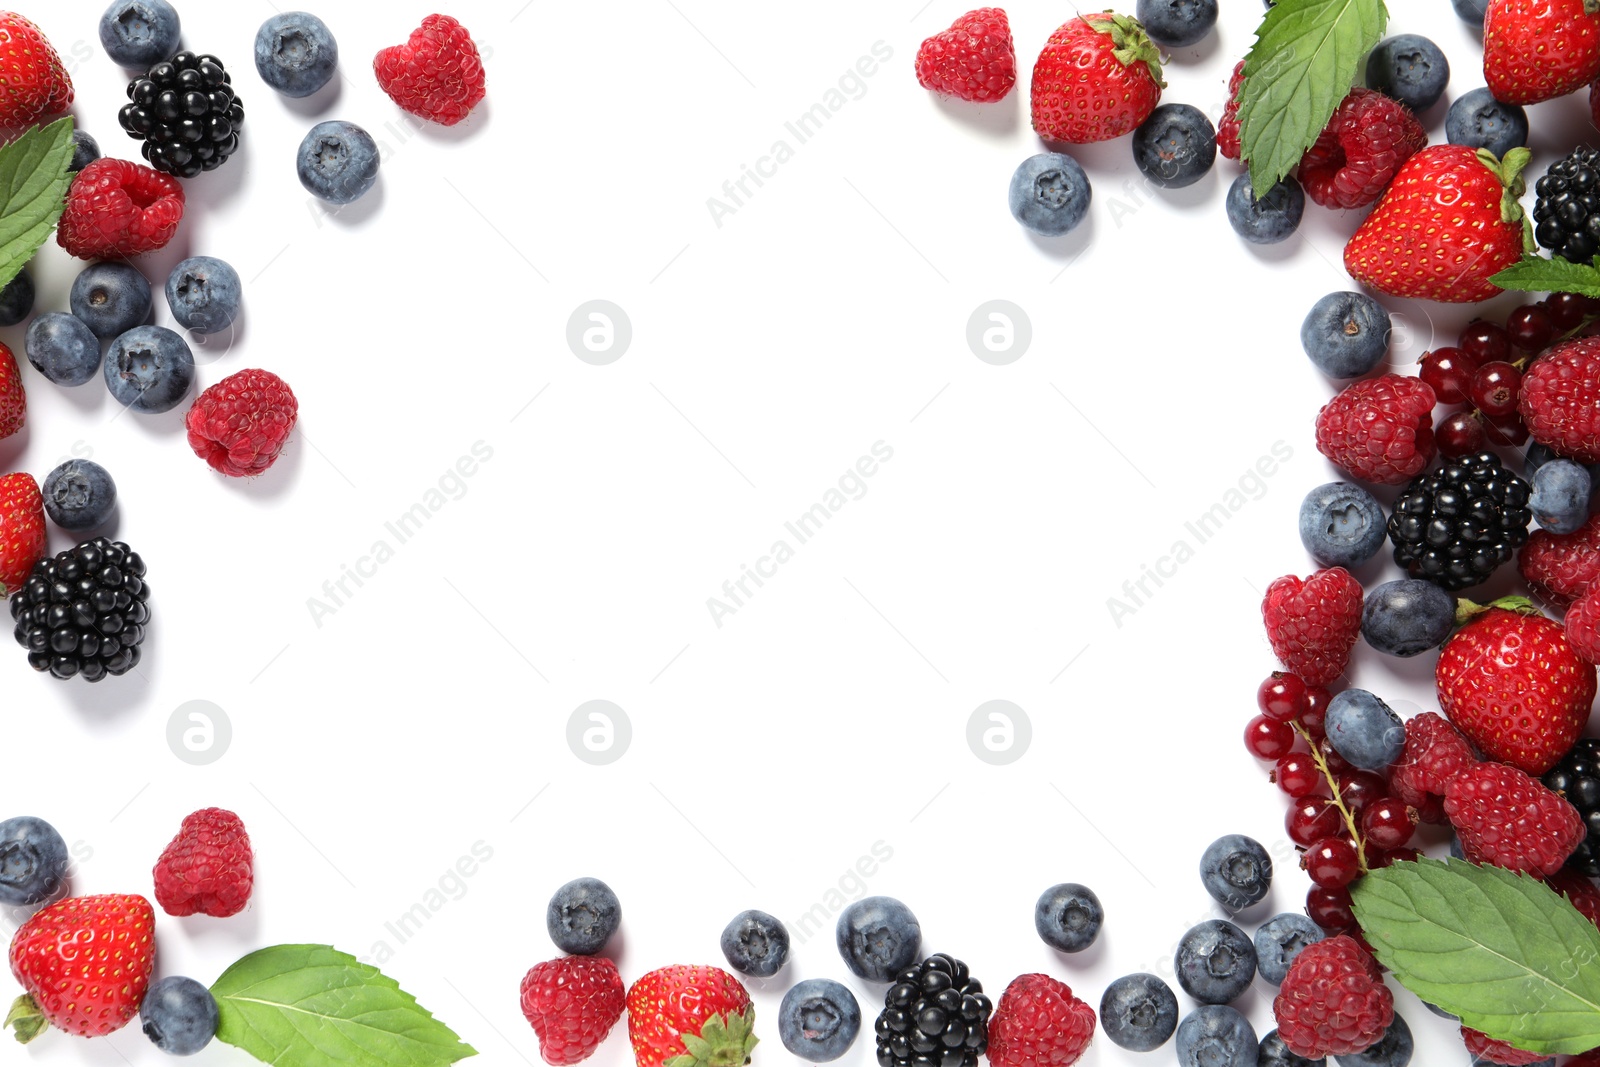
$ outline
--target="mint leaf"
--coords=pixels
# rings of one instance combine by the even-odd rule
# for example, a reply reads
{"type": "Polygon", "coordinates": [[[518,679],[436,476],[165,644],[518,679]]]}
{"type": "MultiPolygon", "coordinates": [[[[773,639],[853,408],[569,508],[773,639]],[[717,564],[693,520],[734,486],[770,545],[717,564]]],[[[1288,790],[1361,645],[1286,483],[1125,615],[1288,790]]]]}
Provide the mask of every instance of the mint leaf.
{"type": "Polygon", "coordinates": [[[391,979],[347,954],[323,945],[282,945],[253,952],[229,967],[211,988],[221,1013],[217,1038],[277,1067],[319,1067],[336,1062],[341,1067],[441,1067],[477,1053],[391,979]]]}
{"type": "Polygon", "coordinates": [[[1560,258],[1546,258],[1531,255],[1492,276],[1490,281],[1504,289],[1534,292],[1569,292],[1591,297],[1600,297],[1600,256],[1595,265],[1579,264],[1560,258]]]}
{"type": "Polygon", "coordinates": [[[1424,1000],[1460,1017],[1463,1024],[1541,1056],[1581,1052],[1600,1045],[1600,931],[1569,902],[1538,880],[1498,868],[1425,859],[1418,862],[1400,862],[1366,874],[1351,887],[1356,917],[1376,956],[1400,983],[1424,1000]]]}
{"type": "Polygon", "coordinates": [[[48,126],[32,128],[0,150],[0,288],[9,283],[33,257],[52,231],[63,210],[70,177],[68,169],[73,153],[73,121],[64,117],[48,126]]]}
{"type": "Polygon", "coordinates": [[[1246,59],[1239,112],[1242,160],[1248,165],[1255,197],[1262,197],[1295,166],[1317,138],[1354,83],[1367,54],[1381,39],[1388,15],[1383,0],[1280,0],[1267,11],[1246,59]]]}

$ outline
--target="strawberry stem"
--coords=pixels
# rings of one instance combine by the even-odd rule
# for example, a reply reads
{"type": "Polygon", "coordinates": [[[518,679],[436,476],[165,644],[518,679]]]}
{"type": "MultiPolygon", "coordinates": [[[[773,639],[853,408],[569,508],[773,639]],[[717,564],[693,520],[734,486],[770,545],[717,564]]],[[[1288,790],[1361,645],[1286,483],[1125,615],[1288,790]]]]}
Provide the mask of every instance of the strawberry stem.
{"type": "Polygon", "coordinates": [[[12,1028],[17,1041],[22,1044],[27,1044],[48,1028],[49,1024],[31,995],[23,994],[14,1001],[0,1029],[12,1028]]]}
{"type": "Polygon", "coordinates": [[[1539,616],[1544,614],[1530,598],[1521,596],[1505,596],[1483,606],[1465,598],[1457,599],[1456,622],[1458,626],[1465,624],[1493,609],[1505,610],[1528,616],[1539,616]]]}
{"type": "Polygon", "coordinates": [[[1292,727],[1308,744],[1313,761],[1328,783],[1332,798],[1341,815],[1354,844],[1358,863],[1358,870],[1363,874],[1368,873],[1364,843],[1354,816],[1348,806],[1344,802],[1339,784],[1319,747],[1312,739],[1301,723],[1295,722],[1292,727]]]}

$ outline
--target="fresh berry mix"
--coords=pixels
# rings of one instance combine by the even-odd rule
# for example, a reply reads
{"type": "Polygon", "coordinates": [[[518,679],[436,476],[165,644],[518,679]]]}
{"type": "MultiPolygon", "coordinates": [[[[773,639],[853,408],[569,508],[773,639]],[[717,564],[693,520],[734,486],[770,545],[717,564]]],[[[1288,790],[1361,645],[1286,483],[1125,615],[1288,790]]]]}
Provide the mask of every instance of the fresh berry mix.
{"type": "Polygon", "coordinates": [[[1137,0],[1136,15],[1152,41],[1166,48],[1180,48],[1195,45],[1206,37],[1215,25],[1219,13],[1217,0],[1137,0]]]}
{"type": "Polygon", "coordinates": [[[36,1035],[46,1024],[80,1037],[101,1037],[121,1029],[134,1017],[145,997],[155,963],[154,914],[149,902],[137,895],[98,895],[68,898],[45,906],[23,923],[11,940],[9,958],[12,972],[27,992],[26,1002],[13,1005],[7,1021],[24,1041],[36,1035]]]}
{"type": "Polygon", "coordinates": [[[1395,1017],[1392,997],[1373,958],[1351,937],[1338,936],[1305,947],[1291,964],[1273,1004],[1279,1035],[1288,1050],[1306,1058],[1341,1057],[1362,1051],[1379,1042],[1395,1017]]]}
{"type": "Polygon", "coordinates": [[[117,495],[114,481],[103,466],[86,459],[74,459],[63,462],[48,474],[42,489],[45,512],[52,522],[62,529],[74,532],[92,530],[105,524],[115,510],[117,495]]]}
{"type": "Polygon", "coordinates": [[[1428,143],[1425,130],[1407,107],[1376,91],[1357,87],[1342,101],[1315,144],[1303,155],[1298,176],[1309,198],[1323,207],[1351,209],[1368,206],[1378,200],[1405,162],[1428,143]]]}
{"type": "Polygon", "coordinates": [[[144,560],[124,543],[97,538],[36,564],[9,603],[17,642],[27,650],[31,667],[63,681],[79,676],[92,683],[136,668],[150,615],[144,560]]]}
{"type": "Polygon", "coordinates": [[[101,345],[90,326],[76,316],[60,312],[48,312],[35,318],[26,332],[24,346],[29,363],[53,384],[72,387],[84,384],[93,379],[101,364],[101,345]]]}
{"type": "Polygon", "coordinates": [[[282,453],[298,419],[298,401],[287,383],[270,371],[249,369],[235,373],[205,390],[192,405],[185,420],[190,447],[215,470],[230,477],[254,476],[268,470],[282,453]]]}
{"type": "Polygon", "coordinates": [[[1027,229],[1042,236],[1058,236],[1074,229],[1086,215],[1091,199],[1091,188],[1086,173],[1073,157],[1057,153],[1043,153],[1023,161],[1014,173],[1008,190],[1008,203],[1013,216],[1027,229]]]}
{"type": "Polygon", "coordinates": [[[183,327],[201,334],[217,333],[231,325],[240,311],[242,287],[238,274],[231,265],[215,257],[197,256],[182,261],[171,272],[165,285],[165,296],[174,319],[183,327]]]}
{"type": "Polygon", "coordinates": [[[1174,968],[1179,985],[1195,1000],[1203,1004],[1226,1004],[1239,998],[1249,987],[1256,973],[1256,956],[1252,941],[1238,926],[1224,920],[1214,919],[1201,922],[1187,931],[1180,941],[1176,952],[1174,968]]]}
{"type": "Polygon", "coordinates": [[[1366,65],[1366,85],[1398,101],[1415,113],[1423,112],[1442,97],[1449,80],[1450,70],[1448,61],[1440,48],[1431,39],[1415,34],[1401,34],[1384,39],[1369,53],[1366,65]]]}
{"type": "Polygon", "coordinates": [[[735,971],[755,977],[771,977],[782,969],[788,958],[790,939],[787,929],[782,922],[770,914],[757,910],[748,910],[737,914],[724,930],[721,937],[721,948],[729,964],[735,971]]]}
{"type": "MultiPolygon", "coordinates": [[[[111,261],[92,264],[80,271],[72,286],[69,299],[72,315],[86,324],[98,339],[112,339],[129,330],[145,323],[150,314],[153,302],[150,284],[140,271],[128,263],[111,261]]],[[[97,365],[99,354],[97,345],[94,357],[97,365]]]]}
{"type": "Polygon", "coordinates": [[[227,917],[241,912],[249,901],[253,885],[253,851],[242,820],[233,812],[209,807],[186,816],[178,832],[160,856],[153,870],[156,902],[168,915],[181,916],[203,914],[215,917],[227,917]]]}
{"type": "Polygon", "coordinates": [[[191,978],[179,976],[167,976],[151,984],[139,1008],[142,1031],[159,1050],[174,1055],[193,1055],[205,1047],[216,1034],[220,1016],[218,1006],[213,996],[205,986],[191,978]]]}
{"type": "Polygon", "coordinates": [[[1035,930],[1045,943],[1062,952],[1080,952],[1091,946],[1098,937],[1104,921],[1104,911],[1098,896],[1087,887],[1076,883],[1062,883],[1045,890],[1037,900],[1034,911],[1035,930]]]}
{"type": "MultiPolygon", "coordinates": [[[[1044,974],[1025,974],[1014,980],[1003,993],[987,1028],[987,1057],[992,1067],[1034,1067],[1041,1064],[1068,1066],[1077,1062],[1091,1041],[1095,1028],[1095,1012],[1087,1003],[1075,996],[1069,986],[1044,974]]],[[[945,1040],[938,1063],[974,1063],[976,1056],[968,1055],[958,1061],[945,1040]]],[[[973,1039],[973,1028],[968,1027],[964,1044],[973,1039]]],[[[946,1031],[952,1041],[961,1031],[946,1031]]],[[[973,1048],[982,1052],[981,1043],[973,1048]]]]}
{"type": "Polygon", "coordinates": [[[1585,836],[1568,859],[1567,868],[1577,874],[1589,877],[1600,877],[1600,739],[1582,738],[1575,744],[1570,752],[1543,776],[1543,784],[1571,804],[1583,820],[1586,828],[1585,836]]]}
{"type": "Polygon", "coordinates": [[[22,322],[33,312],[36,294],[36,288],[30,271],[24,268],[10,281],[4,287],[0,287],[0,327],[14,326],[22,322]]]}
{"type": "Polygon", "coordinates": [[[1254,1029],[1244,1015],[1230,1006],[1203,1004],[1182,1019],[1176,1030],[1175,1048],[1179,1067],[1255,1067],[1259,1047],[1254,1029]]]}
{"type": "Polygon", "coordinates": [[[626,1004],[625,986],[615,963],[600,956],[572,955],[534,965],[522,979],[520,993],[521,1010],[538,1038],[542,1058],[554,1067],[568,1067],[591,1057],[623,1014],[626,1004]]]}
{"type": "Polygon", "coordinates": [[[99,36],[102,46],[113,61],[126,68],[145,69],[174,55],[178,49],[181,30],[181,21],[177,12],[167,0],[116,0],[105,12],[99,23],[99,36]]]}
{"type": "Polygon", "coordinates": [[[1033,128],[1044,141],[1081,144],[1117,138],[1139,126],[1157,106],[1164,84],[1161,54],[1137,20],[1109,12],[1074,16],[1051,35],[1037,58],[1032,75],[1030,103],[1033,128]]]}
{"type": "Polygon", "coordinates": [[[1558,256],[1577,263],[1588,263],[1600,248],[1600,150],[1587,145],[1580,145],[1550,167],[1535,183],[1536,200],[1533,211],[1534,231],[1538,244],[1558,256]]]}
{"type": "Polygon", "coordinates": [[[589,876],[565,883],[552,896],[546,908],[546,927],[551,939],[561,951],[578,955],[595,955],[602,951],[620,925],[621,917],[620,901],[613,890],[603,881],[589,876]]]}
{"type": "Polygon", "coordinates": [[[1331,292],[1319,299],[1302,322],[1300,337],[1302,347],[1313,363],[1328,377],[1342,379],[1362,377],[1381,365],[1388,353],[1392,328],[1390,315],[1380,302],[1365,294],[1352,291],[1331,292]]]}
{"type": "Polygon", "coordinates": [[[0,128],[15,129],[31,126],[43,117],[61,114],[73,103],[74,91],[70,77],[58,54],[39,28],[27,19],[13,12],[0,11],[0,39],[5,45],[0,54],[0,128]]]}
{"type": "Polygon", "coordinates": [[[1152,1051],[1164,1044],[1172,1035],[1178,1024],[1179,1012],[1176,996],[1166,982],[1153,974],[1137,973],[1118,978],[1108,985],[1101,999],[1099,1014],[1100,1025],[1107,1038],[1120,1047],[1137,1052],[1152,1051]]]}
{"type": "Polygon", "coordinates": [[[296,164],[299,180],[306,190],[324,201],[341,206],[354,202],[367,193],[377,181],[380,159],[376,142],[362,127],[346,121],[330,120],[314,126],[302,141],[297,154],[296,164]]]}
{"type": "Polygon", "coordinates": [[[1206,848],[1200,860],[1200,877],[1208,893],[1230,911],[1239,911],[1259,903],[1270,891],[1273,873],[1272,860],[1261,843],[1243,835],[1230,834],[1218,839],[1206,848]]]}
{"type": "Polygon", "coordinates": [[[466,28],[449,15],[433,14],[424,18],[419,28],[413,31],[406,43],[382,49],[374,59],[374,72],[380,86],[400,108],[427,120],[451,127],[464,119],[485,98],[485,78],[479,52],[466,28]]]}
{"type": "Polygon", "coordinates": [[[918,83],[925,89],[971,102],[987,103],[1004,99],[1016,84],[1016,55],[1008,18],[1003,9],[990,7],[972,10],[961,16],[947,29],[924,40],[918,50],[915,66],[918,83]]]}
{"type": "Polygon", "coordinates": [[[888,981],[917,962],[921,942],[921,925],[908,907],[896,899],[874,895],[852,903],[840,915],[836,925],[836,946],[845,964],[856,977],[879,982],[888,981]]]}
{"type": "MultiPolygon", "coordinates": [[[[988,1047],[988,1028],[993,1007],[980,982],[970,977],[966,964],[946,954],[936,954],[897,974],[885,997],[885,1006],[875,1024],[879,1067],[917,1067],[937,1055],[939,1067],[976,1067],[988,1047]]],[[[1031,1005],[1021,1011],[1033,1010],[1043,991],[1024,986],[1031,1005]]],[[[1092,1011],[1083,1005],[1090,1018],[1088,1026],[1092,1033],[1092,1011]]],[[[1078,1012],[1069,1002],[1065,1010],[1078,1012]]],[[[1016,1062],[1027,1063],[1025,1055],[1016,1062]]],[[[1063,1000],[1072,999],[1068,990],[1063,1000]]],[[[1063,1009],[1047,1007],[1046,1011],[1063,1009]]]]}
{"type": "Polygon", "coordinates": [[[254,40],[254,61],[259,75],[268,86],[286,97],[303,98],[316,93],[332,79],[338,64],[338,48],[336,40],[321,19],[302,10],[274,14],[261,25],[254,40]]]}
{"type": "Polygon", "coordinates": [[[154,169],[181,178],[192,178],[223,165],[237,149],[245,115],[243,104],[231,85],[231,77],[217,57],[185,51],[153,65],[145,76],[133,79],[126,89],[130,102],[122,107],[118,121],[130,137],[142,141],[141,153],[154,169]]]}
{"type": "Polygon", "coordinates": [[[68,848],[63,838],[51,825],[36,817],[20,816],[0,821],[0,904],[13,907],[37,905],[55,896],[64,887],[69,865],[68,848]]]}
{"type": "Polygon", "coordinates": [[[103,366],[103,376],[113,398],[133,411],[144,414],[159,414],[175,408],[188,393],[195,379],[196,371],[191,349],[183,337],[165,327],[139,326],[119,336],[108,349],[103,366]]]}
{"type": "Polygon", "coordinates": [[[1452,100],[1446,115],[1445,129],[1447,142],[1476,149],[1485,149],[1497,157],[1502,157],[1512,149],[1526,146],[1529,134],[1529,124],[1526,111],[1521,106],[1499,102],[1485,87],[1470,90],[1452,100]]]}
{"type": "Polygon", "coordinates": [[[70,254],[81,259],[123,259],[163,249],[173,239],[184,216],[185,196],[180,182],[153,169],[119,159],[105,158],[90,163],[72,180],[57,231],[57,243],[70,254]]]}
{"type": "Polygon", "coordinates": [[[1401,579],[1379,585],[1366,596],[1362,618],[1362,635],[1368,645],[1381,653],[1403,658],[1415,656],[1438,647],[1449,637],[1456,623],[1456,600],[1435,582],[1416,579],[1401,579]]]}
{"type": "Polygon", "coordinates": [[[1295,959],[1307,947],[1324,939],[1326,933],[1305,914],[1283,913],[1273,917],[1257,929],[1253,941],[1256,953],[1258,974],[1272,985],[1281,985],[1295,959]]]}
{"type": "Polygon", "coordinates": [[[1142,174],[1154,184],[1166,188],[1184,188],[1200,180],[1213,166],[1216,154],[1216,134],[1210,120],[1198,109],[1189,104],[1160,104],[1135,130],[1131,139],[1134,162],[1142,174]]]}
{"type": "Polygon", "coordinates": [[[859,1033],[861,1022],[861,1010],[856,997],[840,983],[825,979],[807,979],[797,983],[786,992],[779,1007],[778,1028],[781,1042],[790,1053],[808,1062],[821,1063],[837,1060],[849,1050],[859,1033]]]}
{"type": "Polygon", "coordinates": [[[1239,236],[1249,243],[1259,245],[1277,244],[1292,236],[1299,228],[1305,209],[1305,194],[1298,181],[1291,177],[1282,178],[1261,198],[1256,198],[1248,174],[1240,174],[1230,185],[1225,201],[1225,209],[1230,225],[1239,236]]]}
{"type": "Polygon", "coordinates": [[[1526,542],[1532,515],[1529,505],[1532,490],[1525,481],[1505,468],[1494,452],[1485,452],[1457,458],[1444,467],[1412,482],[1395,502],[1388,526],[1396,562],[1414,577],[1432,581],[1447,590],[1459,590],[1483,583],[1526,542]]]}

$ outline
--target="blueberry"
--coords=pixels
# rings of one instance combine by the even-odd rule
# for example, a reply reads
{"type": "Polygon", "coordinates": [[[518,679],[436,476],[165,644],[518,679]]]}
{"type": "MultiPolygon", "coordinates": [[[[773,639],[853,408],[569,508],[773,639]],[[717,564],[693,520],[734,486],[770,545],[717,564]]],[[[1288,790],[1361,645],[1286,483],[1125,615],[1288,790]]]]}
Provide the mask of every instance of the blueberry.
{"type": "Polygon", "coordinates": [[[25,349],[29,362],[49,380],[57,385],[76,386],[89,381],[100,367],[101,355],[100,343],[88,325],[72,315],[60,312],[48,312],[35,318],[25,334],[25,349]]]}
{"type": "Polygon", "coordinates": [[[68,870],[68,849],[60,834],[48,823],[32,816],[19,816],[0,821],[0,904],[11,906],[37,905],[55,895],[63,886],[68,870]]]}
{"type": "Polygon", "coordinates": [[[1216,155],[1216,132],[1212,123],[1199,109],[1187,104],[1175,103],[1158,105],[1133,133],[1132,150],[1135,164],[1144,175],[1157,185],[1168,188],[1182,188],[1197,182],[1212,168],[1216,155]]]}
{"type": "Polygon", "coordinates": [[[153,326],[139,326],[119,336],[112,344],[106,356],[103,371],[108,388],[115,399],[135,412],[150,414],[162,413],[175,407],[187,395],[195,377],[195,366],[190,348],[181,336],[166,328],[153,326]]]}
{"type": "Polygon", "coordinates": [[[1299,512],[1299,532],[1303,546],[1322,566],[1352,569],[1372,558],[1383,545],[1386,535],[1386,518],[1381,505],[1373,495],[1362,487],[1344,482],[1332,482],[1317,487],[1306,495],[1299,512]]]}
{"type": "Polygon", "coordinates": [[[1553,534],[1570,534],[1581,528],[1588,518],[1592,479],[1588,469],[1569,459],[1554,459],[1540,466],[1533,476],[1530,506],[1539,525],[1553,534]]]}
{"type": "Polygon", "coordinates": [[[1244,835],[1230,834],[1218,839],[1206,848],[1199,865],[1201,879],[1207,891],[1219,902],[1232,911],[1242,910],[1260,902],[1270,890],[1274,868],[1269,855],[1260,843],[1244,835]]]}
{"type": "Polygon", "coordinates": [[[1383,40],[1369,53],[1366,68],[1366,83],[1369,88],[1379,91],[1405,105],[1414,112],[1424,111],[1440,99],[1449,81],[1449,64],[1444,54],[1436,44],[1428,38],[1414,34],[1399,34],[1383,40]]]}
{"type": "Polygon", "coordinates": [[[1178,1002],[1170,987],[1159,977],[1146,973],[1136,973],[1116,979],[1105,989],[1100,1006],[1100,1022],[1106,1037],[1118,1046],[1131,1051],[1148,1052],[1160,1047],[1171,1037],[1178,1021],[1178,1002]]]}
{"type": "Polygon", "coordinates": [[[874,981],[887,981],[917,962],[921,939],[920,925],[912,912],[900,901],[885,896],[872,896],[852,903],[840,914],[836,927],[836,945],[847,967],[858,977],[874,981]]]}
{"type": "Polygon", "coordinates": [[[620,902],[611,888],[604,882],[592,877],[582,877],[566,883],[557,890],[547,905],[546,920],[549,935],[558,948],[565,952],[577,955],[594,955],[601,951],[619,926],[621,918],[620,902]]]}
{"type": "Polygon", "coordinates": [[[15,277],[0,290],[0,326],[12,326],[24,321],[32,312],[35,300],[35,286],[30,272],[24,267],[15,277]]]}
{"type": "Polygon", "coordinates": [[[1326,1058],[1310,1059],[1299,1056],[1288,1049],[1275,1028],[1261,1039],[1256,1067],[1325,1067],[1326,1058]]]}
{"type": "Polygon", "coordinates": [[[1362,293],[1344,291],[1329,293],[1318,301],[1302,323],[1300,337],[1303,348],[1310,359],[1325,374],[1334,378],[1354,378],[1368,373],[1383,361],[1387,353],[1391,331],[1390,315],[1378,301],[1362,293]]]}
{"type": "Polygon", "coordinates": [[[206,335],[225,329],[232,323],[240,310],[241,284],[238,274],[228,263],[214,257],[198,256],[181,261],[174,269],[166,282],[165,295],[175,320],[184,327],[206,335]]]}
{"type": "MultiPolygon", "coordinates": [[[[1191,928],[1180,941],[1175,958],[1175,972],[1180,985],[1192,998],[1204,1004],[1225,1004],[1238,998],[1249,988],[1256,972],[1256,955],[1252,942],[1238,926],[1224,920],[1215,919],[1204,921],[1191,928]]],[[[1252,1034],[1252,1052],[1255,1040],[1252,1034]]]]}
{"type": "Polygon", "coordinates": [[[782,922],[770,914],[757,910],[746,910],[735,916],[721,934],[721,948],[731,967],[744,974],[759,977],[769,977],[776,974],[786,963],[790,945],[789,933],[782,922]]]}
{"type": "Polygon", "coordinates": [[[1034,917],[1036,932],[1048,945],[1065,952],[1078,952],[1088,948],[1096,940],[1104,921],[1103,907],[1096,894],[1085,886],[1075,883],[1061,883],[1048,889],[1037,899],[1034,917]]]}
{"type": "Polygon", "coordinates": [[[1459,1023],[1459,1017],[1442,1009],[1436,1005],[1423,1001],[1423,1005],[1433,1014],[1439,1017],[1450,1021],[1459,1023]]]}
{"type": "Polygon", "coordinates": [[[69,299],[72,314],[85,323],[101,339],[113,338],[145,322],[150,313],[153,301],[151,287],[143,275],[134,267],[124,262],[99,262],[86,267],[79,273],[72,286],[69,299]]]}
{"type": "Polygon", "coordinates": [[[810,1062],[828,1062],[839,1058],[851,1047],[860,1029],[861,1011],[855,996],[842,984],[826,979],[808,979],[795,984],[784,996],[779,1008],[778,1024],[780,1039],[790,1053],[810,1062]]]}
{"type": "Polygon", "coordinates": [[[1471,25],[1481,29],[1484,21],[1489,0],[1451,0],[1454,9],[1459,18],[1471,25]]]}
{"type": "Polygon", "coordinates": [[[351,203],[366,194],[378,179],[379,155],[376,143],[364,129],[350,122],[334,120],[317,124],[306,136],[298,149],[297,172],[302,185],[315,196],[338,205],[351,203]]]}
{"type": "Polygon", "coordinates": [[[207,988],[189,977],[168,976],[150,984],[139,1009],[142,1030],[158,1049],[173,1055],[191,1055],[197,1053],[211,1041],[218,1027],[219,1013],[215,999],[207,988]]]}
{"type": "Polygon", "coordinates": [[[1026,228],[1043,236],[1059,236],[1075,228],[1086,215],[1091,199],[1091,188],[1087,175],[1079,163],[1070,156],[1057,153],[1042,153],[1024,160],[1014,172],[1009,189],[1009,206],[1014,217],[1026,228]]]}
{"type": "Polygon", "coordinates": [[[322,20],[306,12],[294,11],[273,15],[261,25],[254,42],[255,65],[261,78],[269,87],[290,98],[300,98],[315,94],[334,76],[338,61],[338,49],[336,41],[322,20]]]}
{"type": "Polygon", "coordinates": [[[1257,1067],[1259,1047],[1254,1030],[1247,1019],[1235,1009],[1222,1005],[1201,1005],[1179,1023],[1176,1033],[1176,1050],[1179,1067],[1257,1067]]]}
{"type": "Polygon", "coordinates": [[[42,489],[45,510],[51,521],[64,530],[75,531],[89,530],[106,523],[115,507],[117,494],[114,482],[105,468],[89,460],[73,459],[60,464],[46,477],[42,489]]]}
{"type": "Polygon", "coordinates": [[[1250,244],[1267,245],[1282,242],[1297,231],[1304,213],[1305,197],[1303,189],[1295,178],[1287,176],[1279,181],[1260,199],[1255,198],[1249,174],[1240,174],[1231,185],[1224,200],[1228,220],[1235,232],[1250,244]]]}
{"type": "Polygon", "coordinates": [[[1526,146],[1529,134],[1529,123],[1526,111],[1519,105],[1503,103],[1495,99],[1487,88],[1478,87],[1453,100],[1447,112],[1445,126],[1447,141],[1452,144],[1487,149],[1499,158],[1512,148],[1526,146]]]}
{"type": "Polygon", "coordinates": [[[1361,689],[1351,688],[1338,693],[1328,704],[1324,723],[1327,737],[1336,752],[1348,762],[1362,770],[1381,771],[1399,759],[1405,748],[1405,731],[1401,718],[1381,700],[1369,692],[1361,689]]]}
{"type": "Polygon", "coordinates": [[[1408,1025],[1400,1015],[1396,1014],[1385,1034],[1378,1042],[1362,1052],[1334,1057],[1341,1067],[1407,1067],[1412,1057],[1414,1049],[1414,1040],[1408,1025]]]}
{"type": "Polygon", "coordinates": [[[1382,584],[1366,596],[1362,616],[1362,634],[1367,643],[1376,650],[1388,655],[1410,657],[1440,646],[1455,627],[1456,599],[1434,583],[1417,579],[1401,579],[1382,584]]]}
{"type": "Polygon", "coordinates": [[[111,59],[123,67],[144,70],[177,54],[181,27],[179,15],[167,0],[116,0],[106,10],[99,23],[99,36],[103,47],[111,59]]]}
{"type": "Polygon", "coordinates": [[[80,171],[90,163],[100,158],[102,154],[97,142],[93,137],[84,131],[75,129],[73,133],[74,153],[68,168],[70,174],[80,171]]]}
{"type": "Polygon", "coordinates": [[[1256,951],[1258,972],[1264,979],[1274,985],[1281,985],[1290,965],[1302,949],[1324,939],[1324,931],[1305,915],[1297,913],[1283,913],[1273,917],[1257,929],[1253,943],[1256,951]]]}
{"type": "Polygon", "coordinates": [[[1167,48],[1185,47],[1198,43],[1213,29],[1218,17],[1218,0],[1137,0],[1136,17],[1152,41],[1167,48]]]}

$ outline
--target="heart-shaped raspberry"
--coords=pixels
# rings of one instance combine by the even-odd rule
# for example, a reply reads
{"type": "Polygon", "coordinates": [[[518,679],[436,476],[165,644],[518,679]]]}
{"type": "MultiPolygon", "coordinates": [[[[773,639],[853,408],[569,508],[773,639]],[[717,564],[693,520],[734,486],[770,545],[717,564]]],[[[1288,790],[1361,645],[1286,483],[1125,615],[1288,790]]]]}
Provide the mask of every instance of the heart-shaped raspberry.
{"type": "Polygon", "coordinates": [[[454,18],[434,13],[424,18],[419,28],[411,33],[407,43],[380,49],[373,63],[379,86],[404,110],[447,127],[460,123],[485,96],[485,75],[478,49],[467,30],[454,18]]]}
{"type": "Polygon", "coordinates": [[[1360,632],[1363,596],[1361,584],[1342,567],[1320,570],[1305,580],[1293,575],[1281,577],[1270,585],[1262,604],[1263,617],[1273,651],[1285,668],[1310,685],[1328,685],[1341,676],[1348,665],[1349,655],[1360,632]]]}
{"type": "Polygon", "coordinates": [[[924,88],[974,102],[994,102],[1006,97],[1016,83],[1016,64],[1014,44],[1006,12],[999,8],[979,8],[960,16],[949,28],[923,41],[916,56],[916,71],[919,83],[924,88]]]}

